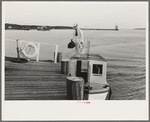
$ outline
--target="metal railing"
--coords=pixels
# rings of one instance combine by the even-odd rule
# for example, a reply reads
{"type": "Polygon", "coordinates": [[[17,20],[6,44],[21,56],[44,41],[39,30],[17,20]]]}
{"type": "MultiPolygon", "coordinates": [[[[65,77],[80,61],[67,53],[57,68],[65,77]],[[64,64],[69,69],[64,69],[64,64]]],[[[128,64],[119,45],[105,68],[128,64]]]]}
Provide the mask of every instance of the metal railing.
{"type": "MultiPolygon", "coordinates": [[[[36,61],[38,62],[39,61],[40,53],[40,46],[43,45],[51,45],[55,46],[55,50],[54,63],[57,63],[58,47],[60,46],[57,44],[52,44],[46,43],[36,42],[32,41],[32,42],[31,41],[19,40],[19,45],[23,44],[21,43],[24,42],[29,43],[27,42],[35,43],[37,44],[37,47],[38,51],[36,57],[36,61]]],[[[17,40],[5,39],[6,42],[6,40],[9,41],[15,41],[17,40]]]]}

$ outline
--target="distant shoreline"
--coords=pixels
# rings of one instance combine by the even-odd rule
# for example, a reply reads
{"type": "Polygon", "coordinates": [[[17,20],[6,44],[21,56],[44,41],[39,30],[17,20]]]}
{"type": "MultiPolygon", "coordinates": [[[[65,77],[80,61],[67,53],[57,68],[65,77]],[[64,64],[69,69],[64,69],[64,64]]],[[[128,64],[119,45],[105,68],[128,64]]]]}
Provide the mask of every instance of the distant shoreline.
{"type": "MultiPolygon", "coordinates": [[[[67,29],[72,29],[70,30],[75,29],[73,27],[69,26],[48,26],[34,25],[23,25],[13,24],[5,23],[5,30],[30,30],[45,31],[56,30],[60,29],[58,30],[67,29]]],[[[111,30],[115,31],[118,31],[120,29],[104,29],[90,28],[81,28],[81,30],[108,30],[113,31],[111,30]]]]}
{"type": "Polygon", "coordinates": [[[111,30],[117,31],[120,29],[100,29],[88,28],[81,28],[81,30],[109,30],[113,31],[111,30]]]}
{"type": "MultiPolygon", "coordinates": [[[[35,25],[23,25],[15,24],[5,23],[5,30],[32,30],[43,31],[58,30],[66,30],[67,29],[72,30],[75,29],[71,26],[49,26],[35,25]]],[[[108,29],[94,28],[81,28],[81,30],[102,30],[106,31],[104,30],[109,31],[118,31],[119,29],[118,28],[112,29],[108,29]]],[[[146,30],[146,28],[135,28],[132,30],[146,30]]]]}
{"type": "Polygon", "coordinates": [[[146,30],[146,28],[136,28],[133,30],[146,30]]]}

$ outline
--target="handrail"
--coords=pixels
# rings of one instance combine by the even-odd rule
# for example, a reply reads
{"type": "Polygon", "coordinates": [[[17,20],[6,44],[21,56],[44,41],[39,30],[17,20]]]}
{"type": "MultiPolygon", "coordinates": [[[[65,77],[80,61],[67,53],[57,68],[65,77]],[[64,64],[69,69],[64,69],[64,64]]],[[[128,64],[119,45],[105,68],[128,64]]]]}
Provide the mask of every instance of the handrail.
{"type": "MultiPolygon", "coordinates": [[[[36,58],[37,63],[39,60],[39,59],[40,45],[43,44],[50,45],[54,45],[55,47],[55,52],[54,63],[57,63],[57,61],[58,49],[59,45],[57,44],[51,44],[47,43],[37,42],[32,41],[32,44],[33,43],[37,43],[38,52],[36,58]]],[[[27,41],[19,39],[18,39],[20,43],[25,42],[31,42],[31,41],[27,41]]],[[[4,40],[11,41],[15,41],[17,40],[10,39],[6,39],[4,40]]]]}

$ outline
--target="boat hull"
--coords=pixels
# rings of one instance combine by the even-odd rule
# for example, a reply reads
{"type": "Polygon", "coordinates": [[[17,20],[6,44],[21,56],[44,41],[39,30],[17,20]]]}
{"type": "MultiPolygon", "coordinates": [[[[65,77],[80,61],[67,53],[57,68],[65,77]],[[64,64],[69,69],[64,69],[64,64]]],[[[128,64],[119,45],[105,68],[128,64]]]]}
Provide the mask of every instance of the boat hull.
{"type": "Polygon", "coordinates": [[[92,88],[91,86],[90,89],[86,89],[88,88],[84,89],[84,99],[87,100],[110,100],[111,96],[111,87],[108,85],[97,84],[96,82],[96,84],[94,83],[91,84],[92,88]]]}
{"type": "Polygon", "coordinates": [[[94,94],[89,94],[89,99],[87,100],[106,100],[108,93],[107,91],[106,93],[94,94]]]}

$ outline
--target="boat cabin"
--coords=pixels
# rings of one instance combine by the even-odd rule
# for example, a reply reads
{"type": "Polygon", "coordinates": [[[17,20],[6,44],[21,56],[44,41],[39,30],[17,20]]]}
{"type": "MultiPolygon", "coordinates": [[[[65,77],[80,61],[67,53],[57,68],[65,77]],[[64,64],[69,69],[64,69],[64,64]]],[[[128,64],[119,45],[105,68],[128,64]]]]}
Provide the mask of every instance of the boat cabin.
{"type": "Polygon", "coordinates": [[[70,60],[69,72],[69,76],[83,77],[82,78],[84,79],[85,83],[92,83],[107,84],[106,78],[106,74],[107,64],[106,60],[98,54],[90,54],[90,56],[88,59],[87,55],[84,54],[79,57],[72,57],[70,60]]]}

